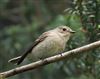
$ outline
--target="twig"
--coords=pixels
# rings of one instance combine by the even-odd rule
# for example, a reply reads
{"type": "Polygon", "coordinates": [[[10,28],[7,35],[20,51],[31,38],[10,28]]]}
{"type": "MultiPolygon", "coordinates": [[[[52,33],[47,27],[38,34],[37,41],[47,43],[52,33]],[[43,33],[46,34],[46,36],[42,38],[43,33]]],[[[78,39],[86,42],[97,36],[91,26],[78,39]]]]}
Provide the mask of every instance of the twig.
{"type": "Polygon", "coordinates": [[[5,78],[16,75],[17,74],[27,71],[37,68],[41,66],[43,66],[51,63],[56,62],[69,57],[69,55],[77,54],[76,55],[79,53],[82,53],[86,51],[92,50],[98,47],[100,47],[100,41],[96,41],[96,42],[83,46],[69,51],[64,53],[60,54],[47,58],[43,60],[38,61],[30,64],[15,68],[8,71],[7,71],[0,73],[0,76],[4,78],[5,78]]]}

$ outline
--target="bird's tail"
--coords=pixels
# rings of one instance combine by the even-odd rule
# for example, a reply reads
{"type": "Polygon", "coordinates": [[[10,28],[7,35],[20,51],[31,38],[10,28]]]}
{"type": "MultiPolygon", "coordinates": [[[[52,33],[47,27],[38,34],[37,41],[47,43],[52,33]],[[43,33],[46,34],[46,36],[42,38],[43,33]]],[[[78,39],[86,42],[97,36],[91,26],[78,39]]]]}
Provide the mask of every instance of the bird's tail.
{"type": "Polygon", "coordinates": [[[18,56],[18,57],[13,58],[8,61],[9,62],[15,64],[17,64],[21,57],[22,56],[18,56]]]}

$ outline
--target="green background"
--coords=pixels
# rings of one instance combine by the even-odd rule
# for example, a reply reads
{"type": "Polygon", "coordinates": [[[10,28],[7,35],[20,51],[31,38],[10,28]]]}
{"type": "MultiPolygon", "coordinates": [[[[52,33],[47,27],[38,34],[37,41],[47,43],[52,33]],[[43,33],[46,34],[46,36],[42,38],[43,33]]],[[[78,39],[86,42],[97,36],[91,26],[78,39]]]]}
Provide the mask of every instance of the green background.
{"type": "MultiPolygon", "coordinates": [[[[14,57],[21,55],[23,52],[31,42],[35,41],[36,38],[42,33],[46,31],[54,28],[60,25],[66,25],[70,27],[74,30],[77,31],[69,41],[66,47],[66,51],[82,46],[100,39],[100,0],[0,0],[0,72],[6,71],[32,62],[27,59],[20,65],[19,66],[8,63],[8,60],[14,57]]],[[[75,56],[71,57],[68,59],[62,60],[62,61],[47,65],[38,69],[37,69],[19,74],[15,76],[7,78],[8,79],[100,79],[100,48],[86,52],[84,52],[75,56]]]]}

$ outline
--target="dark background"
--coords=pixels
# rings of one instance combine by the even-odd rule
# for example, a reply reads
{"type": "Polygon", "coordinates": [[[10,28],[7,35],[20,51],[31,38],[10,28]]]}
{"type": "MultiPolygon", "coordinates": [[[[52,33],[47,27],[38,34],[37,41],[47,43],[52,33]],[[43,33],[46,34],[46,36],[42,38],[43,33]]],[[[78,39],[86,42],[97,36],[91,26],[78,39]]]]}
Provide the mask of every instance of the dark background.
{"type": "MultiPolygon", "coordinates": [[[[100,39],[100,0],[0,0],[0,72],[2,72],[14,68],[19,67],[8,62],[8,60],[14,57],[21,55],[23,50],[42,33],[45,31],[49,30],[56,27],[60,25],[65,25],[69,26],[74,30],[76,31],[76,34],[74,34],[72,39],[70,40],[69,41],[66,47],[66,51],[75,48],[88,44],[100,39]]],[[[42,67],[39,69],[37,69],[23,73],[17,75],[9,78],[7,79],[100,79],[100,48],[87,52],[83,52],[83,54],[78,54],[77,56],[69,57],[69,59],[65,59],[65,60],[42,67]]],[[[32,62],[27,59],[19,66],[30,63],[32,62]]]]}

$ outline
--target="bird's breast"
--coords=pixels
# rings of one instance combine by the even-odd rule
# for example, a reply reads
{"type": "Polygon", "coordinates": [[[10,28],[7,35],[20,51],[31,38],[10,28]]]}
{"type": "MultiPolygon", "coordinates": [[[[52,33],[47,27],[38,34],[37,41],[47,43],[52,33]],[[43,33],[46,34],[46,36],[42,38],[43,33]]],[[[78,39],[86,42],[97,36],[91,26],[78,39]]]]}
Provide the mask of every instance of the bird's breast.
{"type": "Polygon", "coordinates": [[[32,51],[33,58],[44,58],[52,56],[62,52],[63,51],[65,47],[65,43],[63,42],[61,38],[57,37],[51,37],[53,36],[49,37],[48,37],[43,41],[36,46],[32,51]]]}

